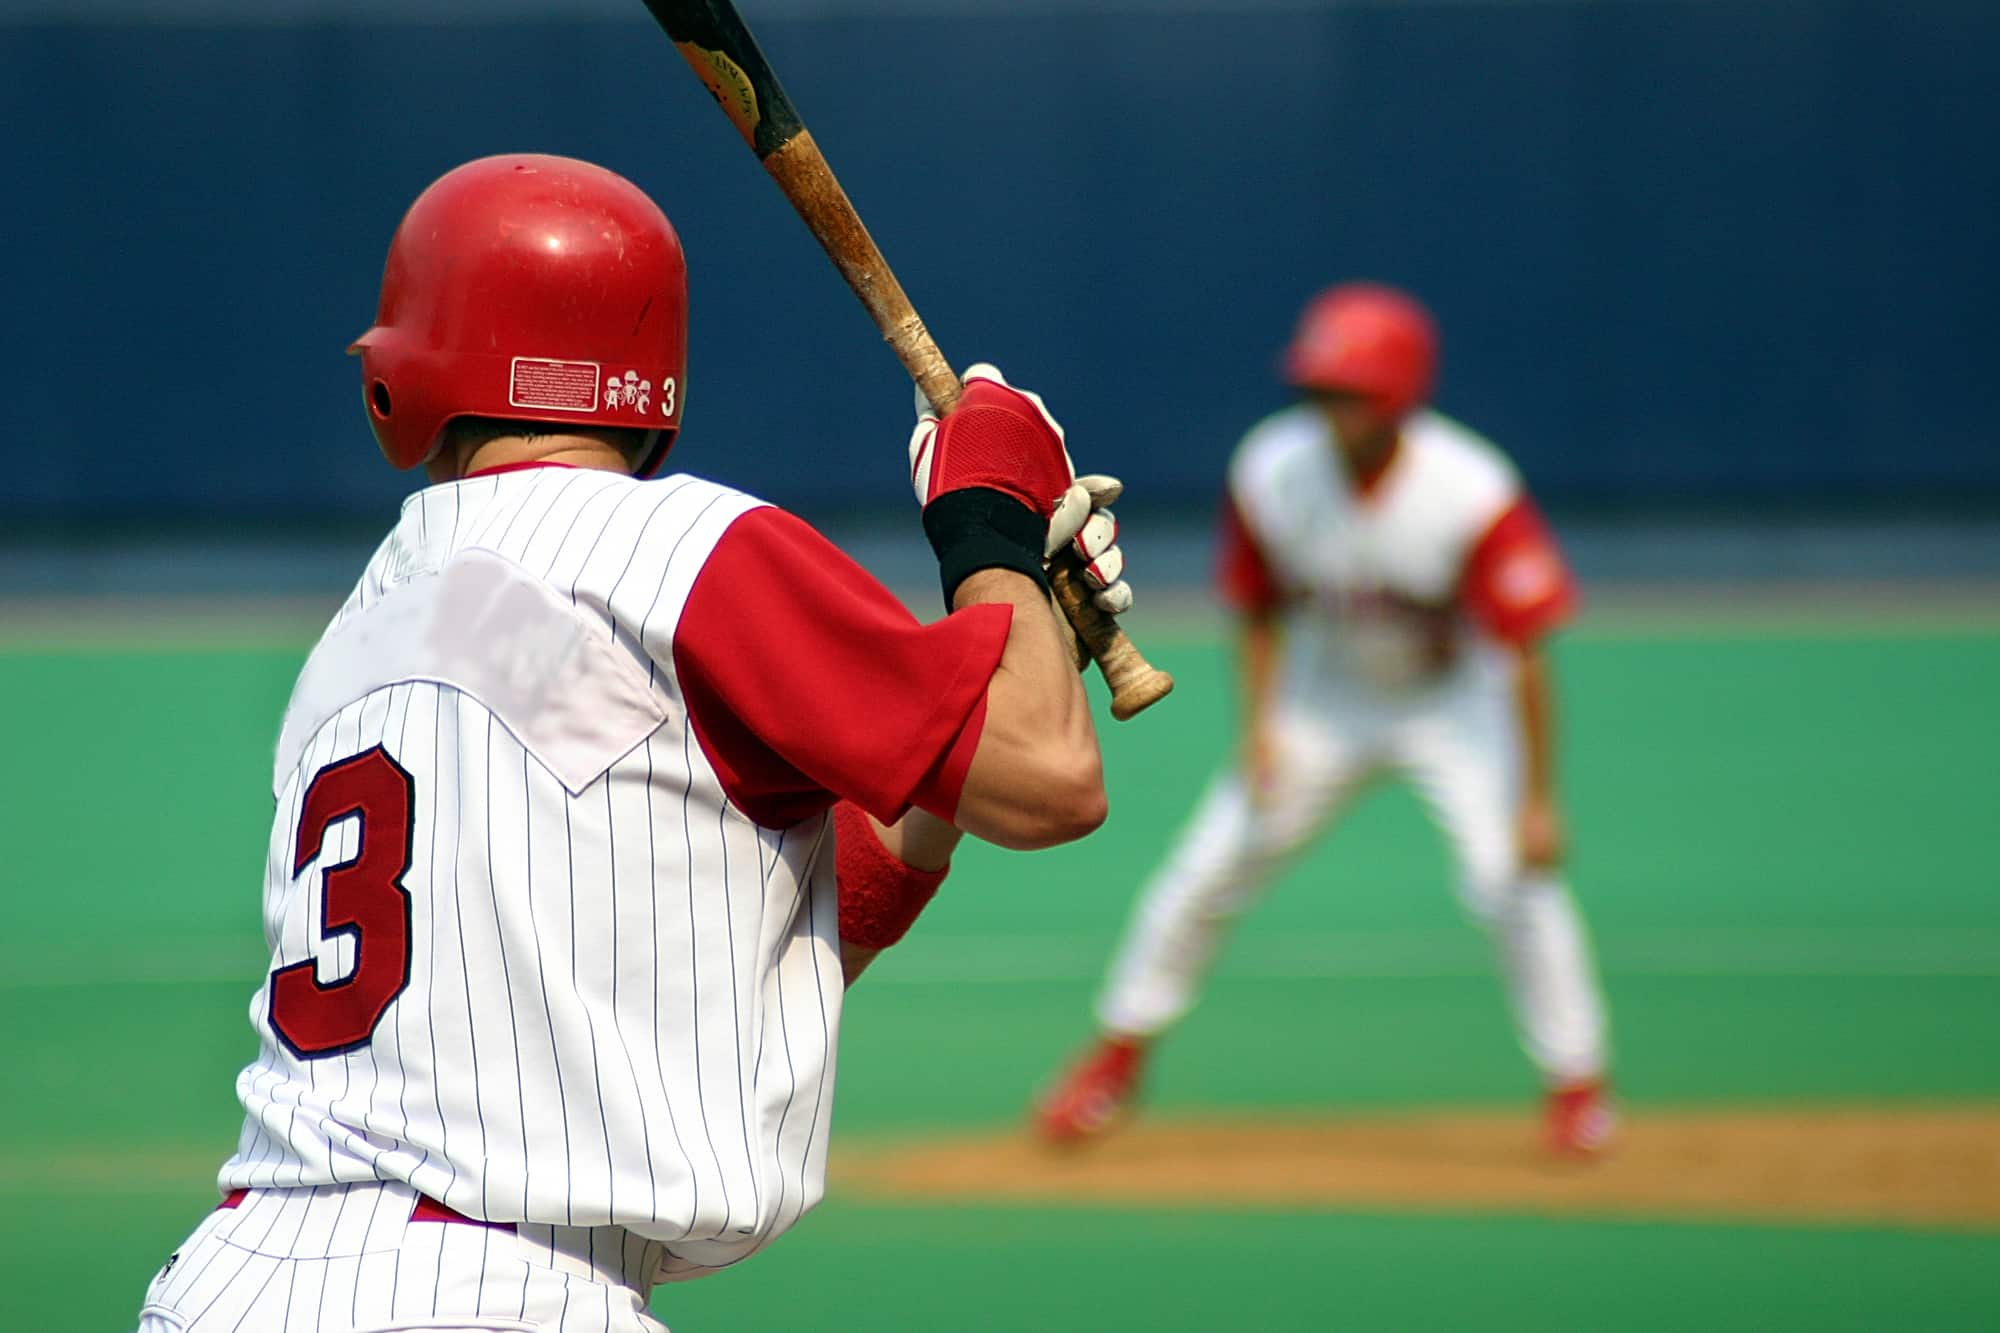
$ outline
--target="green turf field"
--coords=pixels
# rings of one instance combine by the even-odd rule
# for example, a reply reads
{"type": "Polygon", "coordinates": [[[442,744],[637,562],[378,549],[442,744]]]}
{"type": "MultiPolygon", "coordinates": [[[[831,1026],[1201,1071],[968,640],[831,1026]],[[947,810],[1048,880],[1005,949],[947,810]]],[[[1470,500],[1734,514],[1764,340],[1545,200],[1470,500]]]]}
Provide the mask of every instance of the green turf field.
{"type": "MultiPolygon", "coordinates": [[[[2000,773],[2000,630],[1885,620],[1873,624],[1585,626],[1560,648],[1574,881],[1600,938],[1627,1105],[2000,1100],[2000,876],[1993,855],[2000,773]]],[[[237,1131],[231,1079],[255,1046],[243,1011],[261,971],[257,900],[269,809],[268,752],[301,645],[233,650],[68,648],[54,642],[0,647],[0,698],[6,699],[5,932],[0,935],[0,1256],[0,1331],[129,1329],[144,1282],[213,1198],[212,1176],[237,1131]]],[[[796,1231],[741,1269],[659,1294],[655,1309],[679,1330],[1176,1329],[1967,1329],[2000,1327],[2000,1233],[1973,1228],[1785,1227],[1416,1212],[917,1206],[836,1195],[796,1231]]],[[[1157,714],[1106,730],[1113,821],[1090,842],[1032,859],[969,848],[937,906],[852,996],[843,1037],[836,1142],[1016,1122],[1031,1090],[1088,1030],[1088,996],[1130,895],[1229,740],[1225,657],[1215,642],[1182,636],[1148,643],[1182,688],[1157,714]]],[[[1160,1057],[1151,1104],[1159,1109],[1514,1104],[1534,1096],[1477,936],[1455,916],[1441,848],[1406,794],[1371,794],[1242,927],[1204,1003],[1160,1057]]]]}

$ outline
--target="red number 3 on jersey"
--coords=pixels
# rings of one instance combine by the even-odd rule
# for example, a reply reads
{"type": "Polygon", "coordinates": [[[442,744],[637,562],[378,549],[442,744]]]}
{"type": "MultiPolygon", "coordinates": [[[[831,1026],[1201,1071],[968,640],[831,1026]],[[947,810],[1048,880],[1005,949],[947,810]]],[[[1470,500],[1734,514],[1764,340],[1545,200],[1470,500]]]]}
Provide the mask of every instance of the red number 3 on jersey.
{"type": "Polygon", "coordinates": [[[339,820],[359,815],[357,851],[351,860],[321,870],[321,936],[352,935],[355,963],[348,977],[322,985],[311,958],[275,970],[270,977],[270,1023],[277,1037],[299,1058],[325,1057],[365,1045],[388,1007],[409,983],[412,899],[400,880],[411,864],[415,789],[410,775],[378,746],[323,768],[313,778],[305,794],[295,846],[294,876],[319,855],[328,828],[339,820]]]}

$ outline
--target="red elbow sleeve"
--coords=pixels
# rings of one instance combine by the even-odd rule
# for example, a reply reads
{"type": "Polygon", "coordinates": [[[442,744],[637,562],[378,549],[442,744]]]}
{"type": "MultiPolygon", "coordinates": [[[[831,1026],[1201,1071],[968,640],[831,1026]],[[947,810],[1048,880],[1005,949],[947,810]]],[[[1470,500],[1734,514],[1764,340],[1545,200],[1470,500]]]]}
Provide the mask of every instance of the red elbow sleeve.
{"type": "Polygon", "coordinates": [[[949,866],[930,872],[908,866],[883,846],[860,807],[843,800],[834,805],[839,926],[840,939],[859,946],[877,950],[890,947],[901,939],[930,901],[948,872],[949,866]]]}

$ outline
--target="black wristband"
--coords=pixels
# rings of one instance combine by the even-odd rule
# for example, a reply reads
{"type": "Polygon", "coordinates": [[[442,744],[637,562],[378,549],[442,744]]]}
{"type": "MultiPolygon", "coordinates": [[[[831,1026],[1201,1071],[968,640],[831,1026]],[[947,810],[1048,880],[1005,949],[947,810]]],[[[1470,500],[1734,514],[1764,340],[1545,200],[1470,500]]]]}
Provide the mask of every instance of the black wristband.
{"type": "Polygon", "coordinates": [[[922,513],[924,531],[940,563],[940,574],[946,609],[951,610],[956,589],[967,576],[984,568],[1003,568],[1022,573],[1047,592],[1049,586],[1042,559],[1048,524],[1022,501],[991,488],[968,488],[945,493],[928,503],[922,513]]]}

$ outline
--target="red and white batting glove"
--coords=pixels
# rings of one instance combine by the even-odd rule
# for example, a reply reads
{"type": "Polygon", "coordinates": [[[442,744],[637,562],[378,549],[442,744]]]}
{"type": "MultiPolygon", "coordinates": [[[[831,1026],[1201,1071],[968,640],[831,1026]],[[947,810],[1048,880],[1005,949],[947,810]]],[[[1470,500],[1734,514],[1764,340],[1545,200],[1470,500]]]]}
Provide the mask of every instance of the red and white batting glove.
{"type": "Polygon", "coordinates": [[[1091,514],[1090,493],[1076,481],[1062,431],[1038,395],[1011,387],[996,366],[977,362],[964,375],[964,392],[956,408],[942,420],[920,391],[917,397],[918,419],[909,444],[911,481],[923,509],[924,528],[938,559],[947,609],[960,581],[984,568],[1011,568],[1047,588],[1044,562],[1076,537],[1091,514]]]}
{"type": "Polygon", "coordinates": [[[1123,614],[1133,604],[1133,590],[1123,577],[1125,558],[1117,543],[1118,523],[1110,508],[1122,495],[1123,486],[1119,479],[1101,474],[1092,474],[1077,478],[1076,482],[1089,496],[1091,513],[1068,545],[1086,582],[1093,590],[1092,600],[1099,609],[1114,615],[1123,614]]]}

